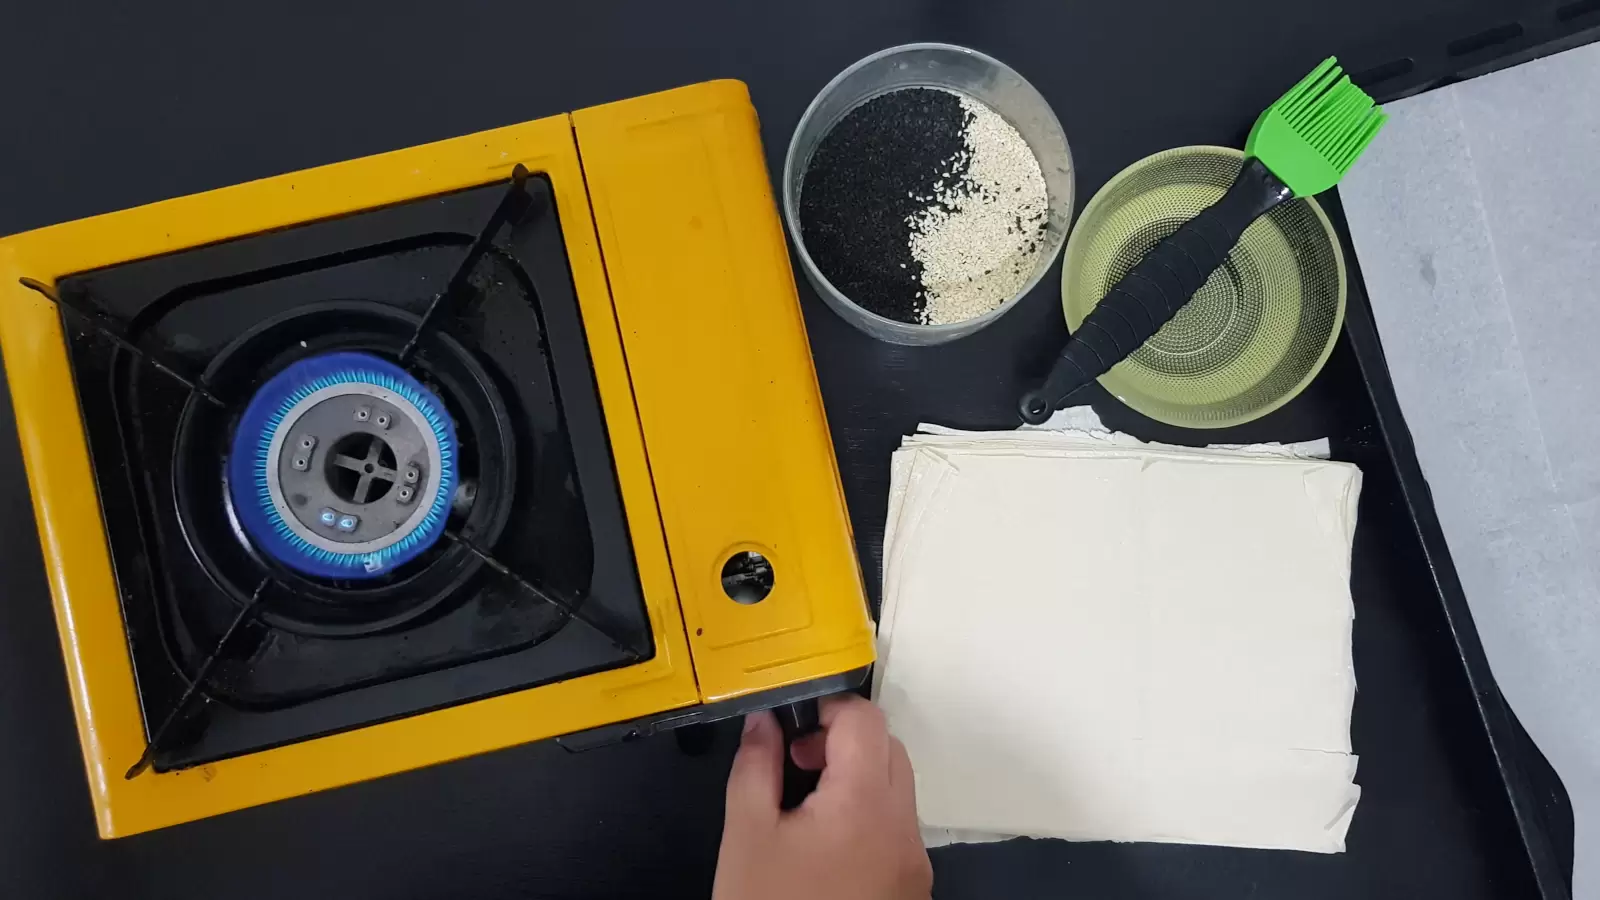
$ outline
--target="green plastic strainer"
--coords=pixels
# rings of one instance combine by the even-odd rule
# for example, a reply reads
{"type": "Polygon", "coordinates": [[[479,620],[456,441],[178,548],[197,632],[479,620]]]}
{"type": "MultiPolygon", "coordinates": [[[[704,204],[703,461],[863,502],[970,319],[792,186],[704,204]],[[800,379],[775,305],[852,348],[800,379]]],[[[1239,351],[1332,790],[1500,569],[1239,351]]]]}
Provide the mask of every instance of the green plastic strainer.
{"type": "MultiPolygon", "coordinates": [[[[1347,277],[1339,244],[1327,217],[1315,201],[1306,197],[1281,204],[1253,223],[1226,259],[1185,306],[1146,343],[1098,379],[1105,388],[1129,406],[1155,420],[1182,427],[1221,428],[1253,420],[1285,404],[1310,382],[1328,358],[1343,321],[1347,277]]],[[[1063,269],[1063,300],[1067,324],[1074,333],[1101,298],[1157,243],[1219,199],[1238,177],[1245,154],[1226,147],[1192,146],[1151,155],[1117,174],[1088,204],[1069,238],[1063,269]]]]}

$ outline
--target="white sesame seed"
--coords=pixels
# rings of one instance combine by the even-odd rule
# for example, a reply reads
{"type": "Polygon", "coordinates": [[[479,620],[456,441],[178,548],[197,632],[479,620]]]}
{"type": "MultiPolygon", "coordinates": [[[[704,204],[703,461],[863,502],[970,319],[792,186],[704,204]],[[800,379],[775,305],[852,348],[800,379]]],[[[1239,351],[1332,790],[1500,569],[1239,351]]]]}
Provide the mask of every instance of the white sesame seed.
{"type": "Polygon", "coordinates": [[[912,255],[923,267],[922,278],[927,300],[922,324],[952,324],[982,315],[1008,302],[1031,278],[1043,247],[1042,223],[1047,222],[1048,195],[1039,163],[1019,132],[989,107],[963,95],[960,102],[969,115],[965,130],[966,150],[957,152],[948,163],[952,169],[963,161],[967,163],[966,177],[939,181],[930,207],[911,217],[909,242],[912,255]]]}

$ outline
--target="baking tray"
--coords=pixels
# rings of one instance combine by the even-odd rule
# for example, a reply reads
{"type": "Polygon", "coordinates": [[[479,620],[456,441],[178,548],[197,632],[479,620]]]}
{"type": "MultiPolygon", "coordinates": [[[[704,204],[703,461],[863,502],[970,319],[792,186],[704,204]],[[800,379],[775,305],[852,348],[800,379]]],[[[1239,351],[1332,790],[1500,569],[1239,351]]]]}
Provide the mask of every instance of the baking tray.
{"type": "MultiPolygon", "coordinates": [[[[1460,656],[1461,670],[1475,697],[1484,740],[1491,750],[1537,896],[1549,900],[1570,899],[1574,848],[1574,825],[1570,800],[1558,776],[1515,717],[1495,683],[1447,545],[1415,448],[1396,396],[1342,206],[1335,192],[1325,204],[1346,250],[1351,286],[1345,333],[1357,359],[1399,487],[1405,514],[1421,547],[1439,605],[1460,656]]],[[[1381,40],[1350,59],[1352,78],[1382,103],[1418,94],[1600,40],[1600,0],[1560,0],[1485,11],[1447,23],[1435,18],[1381,40]]]]}

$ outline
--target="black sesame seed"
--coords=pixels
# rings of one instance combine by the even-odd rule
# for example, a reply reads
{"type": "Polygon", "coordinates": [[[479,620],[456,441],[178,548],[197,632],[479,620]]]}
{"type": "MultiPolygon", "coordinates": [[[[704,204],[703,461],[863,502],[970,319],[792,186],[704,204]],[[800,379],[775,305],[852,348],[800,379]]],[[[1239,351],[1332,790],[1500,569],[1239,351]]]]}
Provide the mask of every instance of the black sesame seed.
{"type": "Polygon", "coordinates": [[[969,116],[955,94],[937,89],[905,88],[880,95],[853,109],[825,135],[813,154],[801,183],[800,226],[807,251],[823,275],[845,296],[874,313],[903,322],[918,323],[927,303],[922,288],[922,265],[911,256],[909,240],[912,217],[926,209],[939,183],[963,179],[970,166],[963,132],[969,116]]]}

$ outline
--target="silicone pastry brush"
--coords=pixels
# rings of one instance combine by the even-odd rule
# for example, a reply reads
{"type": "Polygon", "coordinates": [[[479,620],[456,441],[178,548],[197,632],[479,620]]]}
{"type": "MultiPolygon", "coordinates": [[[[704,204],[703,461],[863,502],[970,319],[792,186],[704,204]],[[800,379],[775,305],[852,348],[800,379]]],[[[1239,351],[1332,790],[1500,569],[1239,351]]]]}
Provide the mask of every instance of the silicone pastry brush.
{"type": "Polygon", "coordinates": [[[1335,185],[1370,143],[1387,117],[1330,56],[1260,115],[1248,136],[1244,166],[1223,197],[1155,245],[1104,296],[1069,339],[1043,384],[1023,396],[1018,406],[1024,422],[1042,424],[1080,388],[1107,372],[1158,332],[1222,264],[1248,227],[1258,218],[1283,202],[1320,193],[1335,185]]]}

